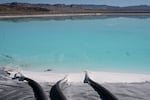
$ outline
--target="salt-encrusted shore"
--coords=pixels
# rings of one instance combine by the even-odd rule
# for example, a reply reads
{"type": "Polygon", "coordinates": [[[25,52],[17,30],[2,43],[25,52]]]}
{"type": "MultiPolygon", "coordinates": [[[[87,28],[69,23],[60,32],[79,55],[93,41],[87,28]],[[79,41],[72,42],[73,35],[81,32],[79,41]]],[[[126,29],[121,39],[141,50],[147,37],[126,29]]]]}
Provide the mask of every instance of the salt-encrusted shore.
{"type": "Polygon", "coordinates": [[[11,18],[34,18],[49,17],[69,17],[70,16],[71,17],[76,16],[74,17],[78,16],[76,17],[80,16],[78,17],[83,16],[104,16],[102,15],[107,16],[113,16],[111,15],[118,16],[125,16],[123,17],[128,16],[136,16],[134,15],[139,16],[145,16],[145,15],[149,16],[150,14],[150,13],[67,13],[69,14],[65,13],[61,13],[63,14],[38,14],[24,15],[0,15],[0,19],[11,18]]]}
{"type": "Polygon", "coordinates": [[[102,15],[101,13],[78,13],[76,14],[41,14],[37,15],[39,14],[35,15],[6,15],[0,16],[0,18],[31,18],[44,17],[60,17],[73,16],[92,16],[97,15],[95,16],[102,15]]]}
{"type": "MultiPolygon", "coordinates": [[[[150,74],[143,74],[127,73],[110,72],[108,72],[88,71],[88,73],[90,77],[90,78],[99,83],[128,83],[139,82],[143,82],[150,81],[150,74]]],[[[66,77],[68,78],[68,82],[77,83],[83,82],[85,76],[85,72],[71,72],[73,73],[65,72],[58,72],[50,71],[44,72],[28,71],[22,70],[21,73],[25,76],[35,80],[39,82],[55,82],[66,77]]]]}

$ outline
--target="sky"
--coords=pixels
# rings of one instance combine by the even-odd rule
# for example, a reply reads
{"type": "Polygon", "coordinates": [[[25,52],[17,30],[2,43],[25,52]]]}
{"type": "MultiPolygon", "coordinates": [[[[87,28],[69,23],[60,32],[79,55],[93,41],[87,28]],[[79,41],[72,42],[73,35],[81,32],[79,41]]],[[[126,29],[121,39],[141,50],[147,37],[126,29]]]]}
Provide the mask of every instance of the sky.
{"type": "Polygon", "coordinates": [[[94,4],[101,5],[103,4],[117,6],[123,6],[138,5],[150,5],[150,0],[0,0],[0,3],[13,2],[22,2],[37,3],[49,3],[54,4],[58,3],[69,4],[94,4]]]}

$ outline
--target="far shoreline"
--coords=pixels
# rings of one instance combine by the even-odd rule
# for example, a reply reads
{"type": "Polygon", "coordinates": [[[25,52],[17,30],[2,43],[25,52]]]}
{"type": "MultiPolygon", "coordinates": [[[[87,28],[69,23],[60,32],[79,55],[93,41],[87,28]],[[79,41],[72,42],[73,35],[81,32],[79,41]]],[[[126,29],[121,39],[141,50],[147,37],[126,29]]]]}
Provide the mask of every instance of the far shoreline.
{"type": "Polygon", "coordinates": [[[104,16],[102,15],[107,16],[115,15],[122,16],[135,16],[133,15],[141,16],[146,15],[144,16],[149,16],[150,14],[150,13],[125,13],[119,12],[121,13],[69,13],[55,14],[25,14],[21,15],[23,14],[18,15],[20,14],[12,15],[14,14],[10,15],[12,14],[8,15],[7,14],[5,15],[0,15],[0,19],[7,18],[33,18],[48,17],[65,17],[78,16],[78,17],[83,16],[104,16]]]}
{"type": "Polygon", "coordinates": [[[91,16],[96,15],[97,16],[102,14],[100,13],[85,13],[71,14],[67,14],[63,13],[65,14],[39,14],[25,15],[0,15],[0,18],[31,18],[44,17],[60,17],[73,16],[91,16]]]}

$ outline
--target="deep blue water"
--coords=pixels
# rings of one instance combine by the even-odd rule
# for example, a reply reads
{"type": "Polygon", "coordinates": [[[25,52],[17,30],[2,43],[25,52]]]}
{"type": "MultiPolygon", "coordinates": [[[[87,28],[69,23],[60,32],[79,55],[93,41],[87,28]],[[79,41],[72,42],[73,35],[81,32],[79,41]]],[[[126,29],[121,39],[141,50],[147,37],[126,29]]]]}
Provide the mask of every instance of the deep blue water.
{"type": "Polygon", "coordinates": [[[150,18],[142,18],[144,19],[137,18],[117,17],[115,18],[79,19],[73,20],[69,19],[63,20],[37,20],[31,19],[27,21],[10,21],[0,20],[0,66],[6,66],[19,67],[23,69],[36,70],[41,70],[50,69],[62,71],[78,71],[87,70],[110,71],[133,72],[150,73],[150,18]]]}

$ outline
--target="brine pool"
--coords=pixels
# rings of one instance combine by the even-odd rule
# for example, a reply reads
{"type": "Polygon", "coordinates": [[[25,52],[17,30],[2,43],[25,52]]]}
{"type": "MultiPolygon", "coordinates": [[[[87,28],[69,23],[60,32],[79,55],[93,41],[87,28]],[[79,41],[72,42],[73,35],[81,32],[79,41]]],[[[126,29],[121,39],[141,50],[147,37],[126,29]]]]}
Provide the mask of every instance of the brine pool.
{"type": "Polygon", "coordinates": [[[147,18],[119,17],[100,18],[101,18],[64,19],[59,20],[57,19],[43,19],[45,20],[30,18],[29,20],[25,18],[23,20],[11,19],[6,20],[2,19],[0,21],[0,67],[17,67],[22,69],[31,70],[44,70],[49,69],[61,71],[82,71],[87,70],[104,71],[131,72],[150,73],[150,17],[147,18]]]}

